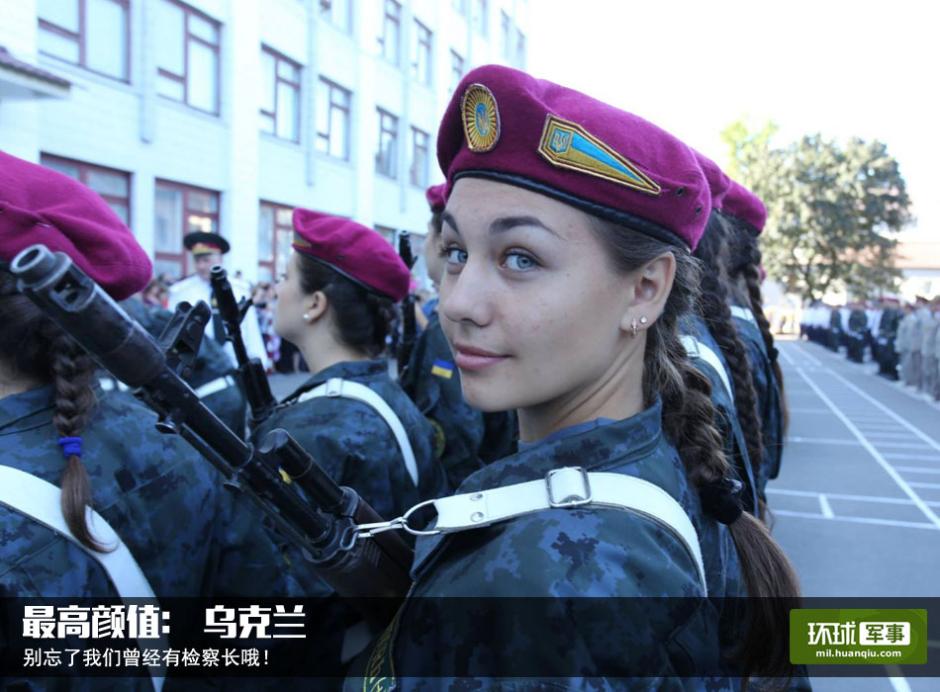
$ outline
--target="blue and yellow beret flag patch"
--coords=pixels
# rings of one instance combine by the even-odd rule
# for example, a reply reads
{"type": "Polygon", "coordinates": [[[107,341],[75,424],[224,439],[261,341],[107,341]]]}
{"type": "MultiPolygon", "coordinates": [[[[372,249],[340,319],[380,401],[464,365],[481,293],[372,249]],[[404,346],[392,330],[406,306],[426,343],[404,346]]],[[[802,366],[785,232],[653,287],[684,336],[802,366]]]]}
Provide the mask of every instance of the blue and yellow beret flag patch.
{"type": "Polygon", "coordinates": [[[577,171],[605,179],[651,195],[660,195],[661,187],[639,170],[635,165],[578,124],[550,115],[546,119],[538,151],[552,165],[577,171]]]}
{"type": "Polygon", "coordinates": [[[432,366],[431,373],[436,376],[446,379],[450,379],[453,375],[454,371],[454,367],[453,363],[440,359],[434,361],[432,366]]]}
{"type": "Polygon", "coordinates": [[[490,151],[495,147],[500,135],[500,119],[495,97],[489,89],[481,84],[472,84],[465,90],[461,103],[462,122],[468,147],[472,152],[481,153],[490,151]]]}

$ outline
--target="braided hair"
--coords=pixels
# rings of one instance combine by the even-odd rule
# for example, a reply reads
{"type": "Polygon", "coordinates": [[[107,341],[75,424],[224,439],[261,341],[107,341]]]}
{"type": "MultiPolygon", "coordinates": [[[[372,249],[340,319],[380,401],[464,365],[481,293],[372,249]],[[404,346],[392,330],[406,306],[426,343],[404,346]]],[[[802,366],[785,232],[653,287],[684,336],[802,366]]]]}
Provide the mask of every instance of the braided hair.
{"type": "Polygon", "coordinates": [[[698,306],[698,313],[706,322],[710,332],[718,344],[730,369],[734,388],[734,402],[737,415],[743,429],[749,460],[755,479],[759,477],[759,469],[763,456],[763,446],[758,401],[746,349],[732,320],[726,270],[728,249],[725,235],[726,229],[720,216],[713,214],[710,218],[704,234],[694,254],[701,264],[702,268],[698,306]]]}
{"type": "MultiPolygon", "coordinates": [[[[711,389],[708,379],[692,365],[681,343],[678,327],[680,316],[693,309],[701,273],[698,261],[682,249],[624,227],[592,217],[595,232],[608,250],[616,269],[623,272],[633,271],[665,253],[671,253],[676,261],[675,279],[662,314],[648,329],[644,361],[643,392],[646,406],[651,405],[657,397],[662,401],[664,434],[676,447],[691,484],[699,491],[704,510],[716,519],[720,509],[713,501],[709,488],[729,475],[729,464],[723,452],[721,437],[715,425],[715,410],[710,397],[711,389]]],[[[799,587],[795,572],[787,557],[762,523],[749,513],[740,512],[728,525],[736,547],[748,593],[752,599],[748,631],[735,655],[746,675],[758,670],[764,676],[788,676],[792,673],[787,642],[776,635],[787,627],[789,617],[787,600],[798,597],[799,587]]]]}
{"type": "MultiPolygon", "coordinates": [[[[94,412],[97,402],[93,387],[96,369],[94,362],[86,352],[25,296],[16,289],[16,281],[12,274],[0,268],[0,321],[5,327],[0,333],[0,359],[14,376],[52,384],[55,390],[53,424],[60,438],[80,436],[94,412]]],[[[70,531],[85,547],[98,552],[108,551],[93,535],[86,521],[86,508],[92,507],[92,493],[89,478],[81,457],[69,452],[61,480],[61,511],[70,531]]]]}
{"type": "Polygon", "coordinates": [[[334,309],[333,316],[339,339],[346,345],[372,358],[378,358],[386,349],[386,338],[396,317],[395,302],[390,298],[379,296],[324,264],[301,253],[295,253],[300,271],[300,286],[304,293],[309,295],[319,291],[323,292],[334,309]]]}

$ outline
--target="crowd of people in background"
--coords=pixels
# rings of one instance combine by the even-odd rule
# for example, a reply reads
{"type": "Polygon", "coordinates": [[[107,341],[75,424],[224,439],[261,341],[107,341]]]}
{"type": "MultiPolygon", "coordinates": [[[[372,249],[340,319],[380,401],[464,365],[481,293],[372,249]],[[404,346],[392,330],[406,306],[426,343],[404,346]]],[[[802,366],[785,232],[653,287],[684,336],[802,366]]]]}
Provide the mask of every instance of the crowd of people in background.
{"type": "Polygon", "coordinates": [[[856,302],[843,306],[832,306],[816,301],[803,311],[800,326],[800,336],[837,352],[844,348],[849,360],[859,363],[866,362],[866,350],[879,367],[878,374],[913,388],[935,401],[940,401],[940,341],[937,337],[940,330],[940,295],[930,299],[918,295],[914,303],[902,304],[898,299],[888,298],[878,302],[856,302]]]}

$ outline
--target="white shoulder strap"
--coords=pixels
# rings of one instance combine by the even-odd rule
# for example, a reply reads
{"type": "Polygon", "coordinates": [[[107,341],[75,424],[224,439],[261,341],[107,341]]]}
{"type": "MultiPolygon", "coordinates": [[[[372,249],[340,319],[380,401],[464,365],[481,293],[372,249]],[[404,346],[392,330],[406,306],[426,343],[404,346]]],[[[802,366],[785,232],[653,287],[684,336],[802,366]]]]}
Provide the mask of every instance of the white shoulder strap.
{"type": "MultiPolygon", "coordinates": [[[[61,489],[40,478],[16,468],[0,465],[0,503],[33,519],[65,537],[96,560],[103,567],[122,600],[133,598],[145,598],[154,599],[155,595],[147,579],[129,550],[103,517],[91,508],[86,508],[86,516],[92,532],[111,552],[101,553],[88,549],[73,535],[66,522],[60,507],[61,489]]],[[[155,668],[151,677],[156,692],[161,692],[163,679],[155,668]]]]}
{"type": "Polygon", "coordinates": [[[745,307],[734,305],[730,307],[731,316],[756,324],[756,319],[750,309],[745,307]]]}
{"type": "Polygon", "coordinates": [[[728,375],[719,358],[715,352],[708,346],[691,335],[682,335],[681,338],[682,343],[689,357],[702,360],[715,370],[719,376],[730,399],[733,401],[733,392],[728,375]]]}
{"type": "Polygon", "coordinates": [[[370,388],[360,383],[339,378],[331,378],[325,383],[301,395],[296,403],[323,396],[332,397],[340,397],[359,401],[373,408],[384,420],[391,430],[398,444],[402,454],[407,472],[413,483],[417,488],[419,480],[419,475],[416,461],[412,447],[401,421],[384,399],[370,388]]]}
{"type": "Polygon", "coordinates": [[[468,493],[432,500],[439,516],[432,532],[450,533],[486,526],[519,516],[552,508],[563,508],[591,505],[636,512],[656,522],[674,534],[687,549],[696,567],[703,591],[707,596],[707,585],[700,545],[696,530],[682,506],[667,492],[657,485],[636,477],[606,472],[587,473],[579,467],[567,467],[551,471],[542,479],[472,493],[468,493]]]}

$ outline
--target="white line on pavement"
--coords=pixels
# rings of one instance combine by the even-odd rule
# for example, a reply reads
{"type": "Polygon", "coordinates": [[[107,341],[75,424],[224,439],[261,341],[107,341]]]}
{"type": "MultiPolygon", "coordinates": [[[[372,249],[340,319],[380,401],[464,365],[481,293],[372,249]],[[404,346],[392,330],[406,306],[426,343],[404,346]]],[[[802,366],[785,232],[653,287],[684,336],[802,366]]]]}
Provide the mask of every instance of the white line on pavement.
{"type": "Polygon", "coordinates": [[[927,468],[923,467],[901,466],[895,466],[895,469],[899,471],[911,473],[938,474],[940,474],[940,468],[927,468]]]}
{"type": "Polygon", "coordinates": [[[889,459],[896,460],[915,461],[929,461],[940,462],[940,456],[936,455],[926,455],[912,454],[900,452],[885,452],[884,456],[889,459]]]}
{"type": "MultiPolygon", "coordinates": [[[[825,494],[827,498],[835,500],[842,500],[877,503],[906,505],[910,506],[914,503],[908,498],[899,498],[851,494],[835,493],[826,492],[825,494]]],[[[816,491],[805,491],[768,487],[766,492],[770,495],[794,496],[803,497],[816,497],[824,494],[816,491]]]]}
{"type": "Polygon", "coordinates": [[[819,502],[822,514],[824,518],[831,519],[835,517],[834,513],[825,495],[820,493],[819,498],[819,502]]]}
{"type": "Polygon", "coordinates": [[[906,678],[901,675],[901,669],[895,665],[890,666],[885,666],[886,671],[889,673],[890,677],[888,678],[895,692],[911,692],[911,688],[906,678]]]}
{"type": "Polygon", "coordinates": [[[880,519],[865,517],[845,516],[841,515],[830,518],[825,518],[820,514],[788,510],[777,509],[773,509],[772,512],[775,516],[784,516],[815,519],[825,521],[857,523],[872,525],[879,525],[906,528],[914,528],[932,530],[938,530],[938,527],[930,523],[922,522],[912,522],[896,520],[880,519]]]}
{"type": "Polygon", "coordinates": [[[836,445],[845,445],[854,446],[859,444],[857,441],[849,439],[825,438],[811,438],[796,436],[786,438],[785,443],[810,443],[836,445]]]}
{"type": "Polygon", "coordinates": [[[923,482],[917,481],[913,481],[908,483],[912,487],[930,489],[940,489],[940,483],[923,482]]]}
{"type": "MultiPolygon", "coordinates": [[[[880,453],[866,438],[851,420],[846,417],[832,402],[829,398],[800,368],[797,372],[819,397],[846,426],[885,471],[924,514],[936,528],[940,529],[940,517],[929,507],[925,503],[902,476],[882,457],[880,453]]],[[[840,377],[834,373],[833,376],[840,377]]]]}

